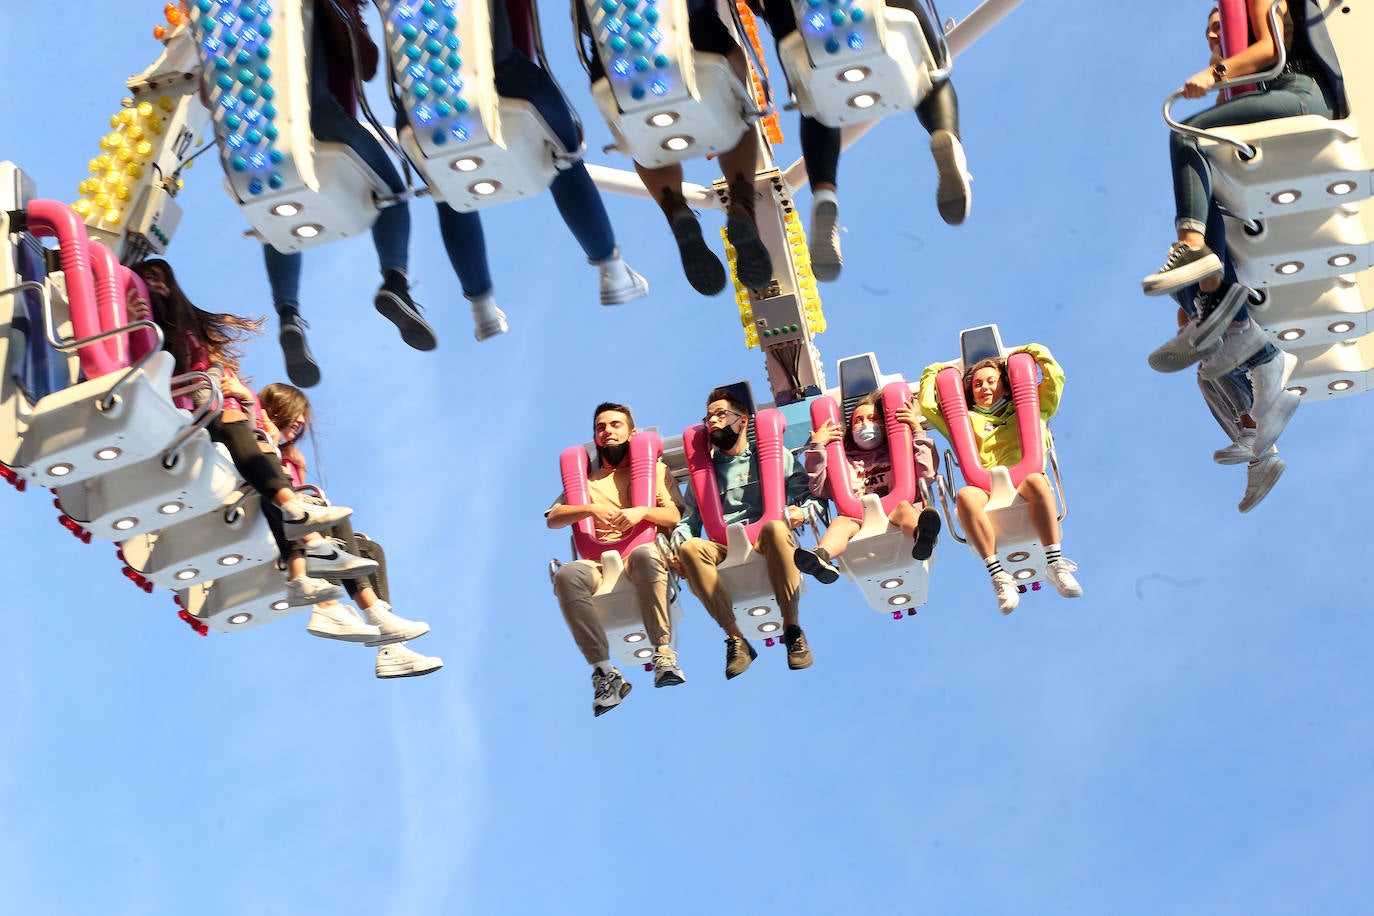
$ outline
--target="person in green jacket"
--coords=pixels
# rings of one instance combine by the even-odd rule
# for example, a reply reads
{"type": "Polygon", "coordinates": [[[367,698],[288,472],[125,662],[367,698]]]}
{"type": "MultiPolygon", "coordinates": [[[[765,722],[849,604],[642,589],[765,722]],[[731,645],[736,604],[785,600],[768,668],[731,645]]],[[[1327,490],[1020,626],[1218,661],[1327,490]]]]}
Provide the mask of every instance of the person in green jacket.
{"type": "MultiPolygon", "coordinates": [[[[1014,466],[1022,459],[1020,432],[1007,376],[1006,359],[1000,357],[981,360],[964,372],[965,397],[970,411],[970,424],[982,467],[1014,466]]],[[[1027,503],[1033,528],[1045,549],[1047,578],[1063,597],[1080,597],[1083,590],[1072,574],[1078,566],[1062,556],[1056,501],[1044,471],[1028,474],[1017,489],[1017,495],[1027,503]]],[[[995,529],[986,511],[990,493],[977,486],[965,486],[956,494],[956,510],[970,546],[981,556],[988,569],[1001,613],[1010,614],[1019,604],[1019,591],[1013,577],[1002,568],[997,554],[995,529]]],[[[1019,350],[1034,357],[1043,375],[1038,390],[1041,423],[1049,419],[1058,409],[1065,378],[1063,370],[1043,345],[1029,344],[1019,350]]],[[[939,409],[934,379],[947,364],[937,364],[927,367],[921,377],[919,398],[924,415],[946,438],[950,438],[948,426],[939,409]]]]}

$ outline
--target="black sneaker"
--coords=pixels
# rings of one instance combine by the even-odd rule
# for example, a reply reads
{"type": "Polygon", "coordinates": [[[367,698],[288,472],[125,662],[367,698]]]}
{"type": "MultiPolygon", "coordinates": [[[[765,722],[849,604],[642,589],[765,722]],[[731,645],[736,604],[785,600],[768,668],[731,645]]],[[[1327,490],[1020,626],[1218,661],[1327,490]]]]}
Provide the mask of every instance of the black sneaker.
{"type": "Polygon", "coordinates": [[[726,283],[725,269],[718,257],[705,242],[699,222],[691,211],[684,211],[676,214],[670,221],[671,229],[678,247],[685,275],[693,289],[704,295],[713,296],[724,290],[726,283]]]}
{"type": "Polygon", "coordinates": [[[598,668],[591,674],[595,693],[593,707],[594,715],[598,717],[618,705],[631,690],[633,685],[626,681],[618,670],[612,667],[609,672],[603,672],[598,668]]]}
{"type": "Polygon", "coordinates": [[[766,288],[773,279],[773,267],[768,250],[760,238],[755,220],[746,213],[738,212],[727,216],[726,232],[728,239],[736,251],[736,273],[741,285],[752,290],[766,288]]]}
{"type": "Polygon", "coordinates": [[[748,641],[740,637],[727,636],[725,640],[727,648],[725,674],[727,679],[732,679],[745,672],[757,656],[757,652],[748,641]]]}
{"type": "Polygon", "coordinates": [[[787,649],[788,666],[792,670],[799,670],[809,668],[813,662],[813,657],[804,633],[799,626],[791,625],[786,628],[783,637],[783,641],[787,649]]]}
{"type": "Polygon", "coordinates": [[[794,550],[794,563],[799,571],[815,578],[823,584],[830,584],[836,581],[840,575],[839,569],[828,557],[823,549],[819,548],[812,550],[799,547],[794,550]]]}
{"type": "Polygon", "coordinates": [[[437,336],[420,315],[421,307],[411,299],[404,275],[396,270],[388,270],[385,274],[384,282],[374,298],[374,304],[378,312],[394,324],[400,330],[404,343],[417,350],[428,351],[437,347],[437,336]]]}
{"type": "Polygon", "coordinates": [[[913,559],[920,561],[927,560],[933,552],[941,527],[941,519],[938,511],[930,506],[925,506],[920,513],[915,532],[914,544],[911,553],[913,559]]]}
{"type": "Polygon", "coordinates": [[[278,304],[277,309],[280,323],[279,342],[283,352],[288,377],[293,384],[302,388],[311,387],[319,383],[321,376],[320,369],[309,349],[305,334],[308,323],[301,318],[295,306],[278,304]]]}
{"type": "Polygon", "coordinates": [[[1181,241],[1171,246],[1165,264],[1157,271],[1141,280],[1144,294],[1151,296],[1170,294],[1219,272],[1223,269],[1221,259],[1207,247],[1193,248],[1181,241]]]}

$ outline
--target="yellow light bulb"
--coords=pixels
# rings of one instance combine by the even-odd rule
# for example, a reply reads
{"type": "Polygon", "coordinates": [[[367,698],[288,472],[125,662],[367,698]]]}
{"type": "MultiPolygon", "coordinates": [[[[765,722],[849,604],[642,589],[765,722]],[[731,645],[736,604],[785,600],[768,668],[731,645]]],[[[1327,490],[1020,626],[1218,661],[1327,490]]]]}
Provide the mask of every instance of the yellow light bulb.
{"type": "Polygon", "coordinates": [[[104,173],[103,178],[104,183],[112,185],[118,184],[123,174],[123,169],[111,168],[104,173]]]}
{"type": "Polygon", "coordinates": [[[82,199],[72,205],[73,211],[84,218],[89,215],[92,209],[91,202],[86,199],[82,199]]]}
{"type": "Polygon", "coordinates": [[[131,194],[130,190],[127,186],[121,185],[115,190],[115,197],[121,201],[127,201],[131,198],[131,194]]]}
{"type": "Polygon", "coordinates": [[[137,113],[143,118],[149,118],[153,116],[154,112],[154,107],[149,101],[142,101],[137,107],[137,113]]]}
{"type": "Polygon", "coordinates": [[[185,180],[178,178],[176,182],[176,186],[179,192],[184,186],[184,181],[185,180]]]}
{"type": "Polygon", "coordinates": [[[120,123],[118,113],[111,116],[109,123],[112,128],[118,128],[120,123]]]}
{"type": "Polygon", "coordinates": [[[153,135],[160,135],[163,131],[163,125],[161,121],[155,118],[149,120],[146,125],[147,132],[153,135]]]}
{"type": "Polygon", "coordinates": [[[103,209],[109,206],[111,201],[109,195],[103,192],[95,195],[94,200],[95,206],[103,209]]]}
{"type": "Polygon", "coordinates": [[[139,124],[131,124],[125,133],[127,137],[131,140],[137,141],[143,138],[144,134],[144,130],[139,124]]]}
{"type": "Polygon", "coordinates": [[[165,111],[171,111],[174,106],[174,101],[169,95],[163,95],[158,100],[158,105],[165,111]]]}
{"type": "Polygon", "coordinates": [[[130,178],[136,180],[142,177],[143,172],[143,168],[142,164],[138,162],[134,162],[129,164],[125,171],[130,178]]]}
{"type": "Polygon", "coordinates": [[[118,114],[118,118],[121,123],[126,125],[132,123],[135,117],[135,113],[133,109],[129,108],[123,108],[118,114]]]}
{"type": "Polygon", "coordinates": [[[102,154],[93,161],[97,164],[100,171],[108,170],[111,166],[113,161],[111,157],[107,154],[102,154]]]}
{"type": "Polygon", "coordinates": [[[120,146],[120,147],[115,154],[118,160],[123,163],[127,163],[133,159],[134,153],[133,149],[128,146],[120,146]]]}
{"type": "Polygon", "coordinates": [[[107,209],[104,215],[104,222],[111,224],[117,224],[121,221],[122,211],[118,209],[107,209]]]}
{"type": "Polygon", "coordinates": [[[146,140],[142,140],[136,144],[135,149],[137,156],[141,159],[146,159],[151,155],[153,148],[152,144],[146,140]]]}

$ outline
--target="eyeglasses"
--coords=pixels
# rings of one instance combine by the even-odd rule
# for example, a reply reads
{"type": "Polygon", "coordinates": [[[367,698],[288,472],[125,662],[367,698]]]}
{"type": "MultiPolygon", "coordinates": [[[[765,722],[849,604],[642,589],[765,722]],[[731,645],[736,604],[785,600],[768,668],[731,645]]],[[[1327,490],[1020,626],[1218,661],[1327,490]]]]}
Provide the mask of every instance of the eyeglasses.
{"type": "Polygon", "coordinates": [[[727,409],[720,409],[711,412],[702,418],[702,423],[709,426],[712,421],[719,421],[728,425],[728,424],[734,421],[729,417],[739,418],[745,415],[733,410],[727,409]]]}

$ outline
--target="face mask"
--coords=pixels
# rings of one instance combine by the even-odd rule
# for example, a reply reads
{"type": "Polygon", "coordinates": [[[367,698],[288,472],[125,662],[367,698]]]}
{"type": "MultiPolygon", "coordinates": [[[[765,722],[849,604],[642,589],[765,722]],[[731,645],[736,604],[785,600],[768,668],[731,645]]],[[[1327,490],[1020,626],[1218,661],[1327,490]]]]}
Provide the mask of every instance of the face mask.
{"type": "Polygon", "coordinates": [[[629,441],[604,446],[596,445],[596,451],[603,467],[618,467],[627,455],[629,447],[629,441]]]}
{"type": "Polygon", "coordinates": [[[713,445],[723,450],[728,451],[735,447],[742,433],[730,426],[726,426],[710,432],[710,440],[713,445]]]}
{"type": "Polygon", "coordinates": [[[874,423],[865,423],[853,431],[853,438],[856,444],[861,450],[871,451],[879,447],[884,442],[884,431],[874,423]]]}

